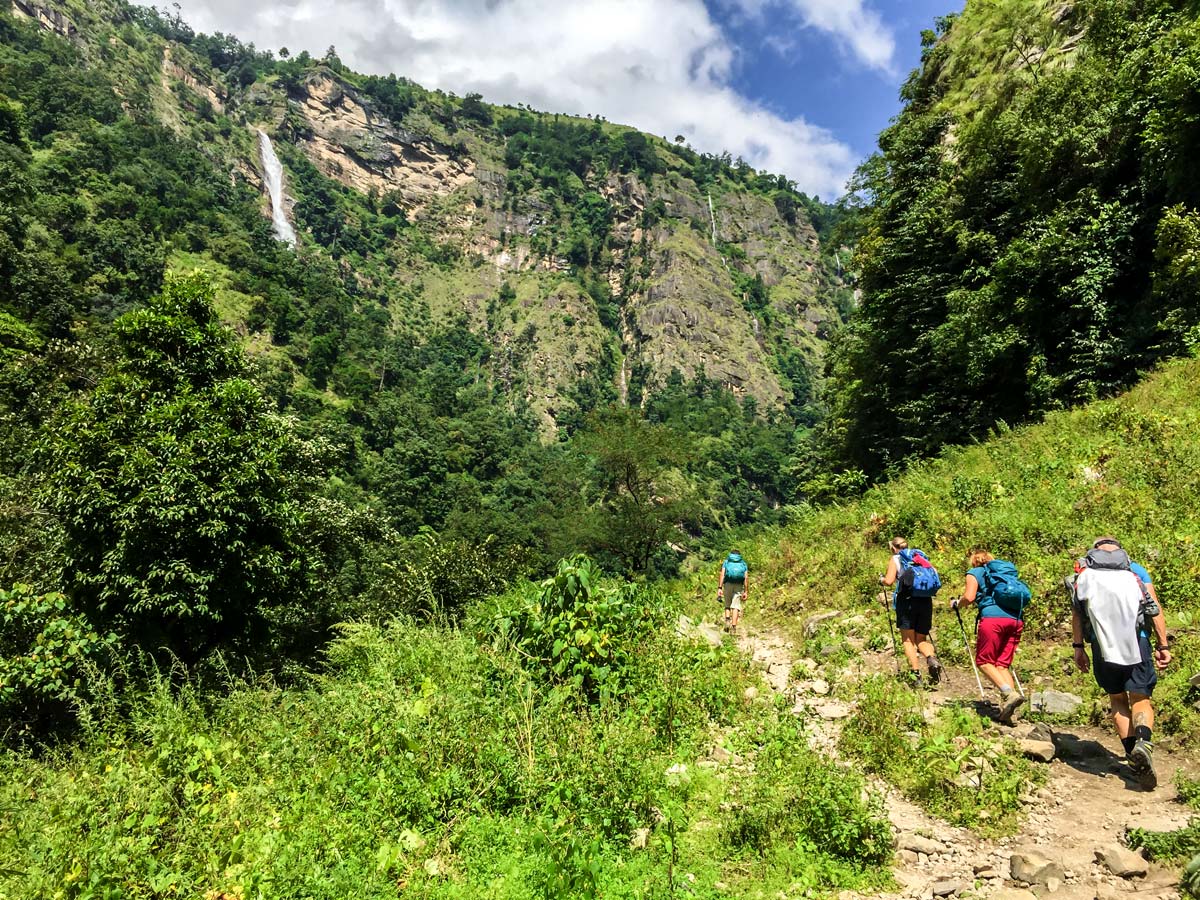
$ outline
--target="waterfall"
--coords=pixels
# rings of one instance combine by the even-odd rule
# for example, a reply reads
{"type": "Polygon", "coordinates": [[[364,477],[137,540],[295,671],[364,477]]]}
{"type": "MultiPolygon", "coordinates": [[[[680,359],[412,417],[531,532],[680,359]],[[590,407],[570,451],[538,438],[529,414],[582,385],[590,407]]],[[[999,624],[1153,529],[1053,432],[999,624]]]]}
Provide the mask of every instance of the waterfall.
{"type": "Polygon", "coordinates": [[[258,129],[261,159],[271,203],[273,228],[277,239],[286,243],[294,249],[296,245],[296,234],[287,218],[283,196],[283,172],[281,164],[274,150],[269,136],[262,130],[258,129]]]}

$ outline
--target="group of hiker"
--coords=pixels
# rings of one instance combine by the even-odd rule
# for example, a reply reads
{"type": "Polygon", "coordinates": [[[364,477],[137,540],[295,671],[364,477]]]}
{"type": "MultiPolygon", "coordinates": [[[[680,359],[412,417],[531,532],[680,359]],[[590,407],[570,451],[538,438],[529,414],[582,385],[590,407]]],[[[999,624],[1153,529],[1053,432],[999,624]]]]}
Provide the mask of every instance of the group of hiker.
{"type": "MultiPolygon", "coordinates": [[[[1172,661],[1165,621],[1150,572],[1130,558],[1116,537],[1099,536],[1063,582],[1071,596],[1073,657],[1082,673],[1090,668],[1099,687],[1109,696],[1110,713],[1132,772],[1144,789],[1151,790],[1158,784],[1152,757],[1153,706],[1151,700],[1159,672],[1172,661]]],[[[984,547],[969,552],[963,593],[950,601],[966,644],[970,644],[961,609],[975,607],[975,646],[972,664],[982,700],[981,672],[999,692],[998,720],[1009,724],[1027,700],[1013,666],[1024,628],[1024,616],[1033,595],[1012,561],[998,559],[984,547]]],[[[890,560],[878,583],[894,590],[878,594],[879,601],[888,611],[888,622],[900,633],[907,680],[915,688],[938,685],[944,671],[931,638],[934,599],[943,584],[927,555],[898,536],[889,541],[890,560]]],[[[749,575],[747,562],[735,550],[721,564],[717,598],[724,604],[725,630],[736,632],[748,594],[749,575]]]]}

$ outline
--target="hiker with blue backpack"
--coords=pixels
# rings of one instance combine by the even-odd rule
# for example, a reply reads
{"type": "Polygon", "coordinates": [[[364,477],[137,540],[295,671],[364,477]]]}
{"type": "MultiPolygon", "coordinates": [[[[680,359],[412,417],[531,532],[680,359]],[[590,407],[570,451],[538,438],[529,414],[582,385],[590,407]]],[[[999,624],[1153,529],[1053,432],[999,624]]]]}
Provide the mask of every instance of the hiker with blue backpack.
{"type": "MultiPolygon", "coordinates": [[[[909,548],[907,539],[895,536],[888,544],[893,553],[886,572],[879,580],[882,586],[896,586],[892,596],[892,605],[895,611],[896,626],[901,632],[903,650],[910,670],[907,676],[915,687],[920,687],[924,684],[920,668],[920,659],[925,657],[930,685],[936,685],[941,681],[942,667],[930,638],[932,623],[933,597],[941,586],[940,578],[924,552],[909,548]]],[[[886,592],[879,596],[886,609],[888,603],[886,592]]]]}
{"type": "Polygon", "coordinates": [[[748,596],[749,581],[747,564],[738,551],[731,551],[721,565],[717,595],[724,605],[725,630],[735,634],[743,609],[743,603],[748,596]]]}
{"type": "MultiPolygon", "coordinates": [[[[999,721],[1008,724],[1025,700],[1012,671],[1013,660],[1023,632],[1023,615],[1032,595],[1027,584],[1020,579],[1016,566],[1012,562],[997,559],[985,549],[977,548],[970,551],[963,595],[951,601],[951,607],[956,613],[962,626],[960,607],[974,604],[977,612],[974,660],[977,672],[981,671],[1001,691],[999,721]]],[[[966,630],[963,626],[963,636],[966,643],[966,630]]]]}

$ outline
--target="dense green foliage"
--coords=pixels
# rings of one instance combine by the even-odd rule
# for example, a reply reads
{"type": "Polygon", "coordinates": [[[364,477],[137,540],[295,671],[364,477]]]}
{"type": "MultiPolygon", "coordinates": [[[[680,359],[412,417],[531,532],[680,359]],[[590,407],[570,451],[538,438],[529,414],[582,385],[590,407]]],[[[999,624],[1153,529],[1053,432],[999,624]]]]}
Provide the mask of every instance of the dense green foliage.
{"type": "MultiPolygon", "coordinates": [[[[396,623],[388,627],[350,626],[328,648],[325,673],[292,690],[238,681],[220,700],[156,679],[134,699],[103,690],[85,708],[86,734],[78,745],[35,758],[6,753],[0,763],[0,888],[9,897],[98,897],[164,894],[295,897],[395,897],[398,890],[437,898],[680,897],[686,872],[694,896],[719,897],[716,884],[776,891],[798,882],[809,888],[835,889],[879,884],[874,868],[890,855],[890,832],[875,797],[863,800],[863,781],[808,750],[799,722],[768,704],[743,702],[746,666],[735,652],[682,642],[667,626],[610,632],[626,692],[592,704],[570,686],[550,686],[539,662],[452,631],[396,623]],[[717,727],[763,761],[756,772],[734,781],[693,765],[717,727]],[[712,824],[739,839],[713,841],[712,824]],[[114,716],[106,703],[128,706],[127,716],[114,716]],[[646,841],[629,845],[641,828],[646,841]]],[[[592,595],[629,594],[627,585],[594,581],[592,595]]],[[[544,587],[566,611],[574,602],[553,580],[544,587]]],[[[483,625],[495,621],[486,606],[470,617],[483,625]]]]}
{"type": "Polygon", "coordinates": [[[1198,193],[1189,169],[1198,151],[1196,71],[1200,53],[1200,26],[1193,6],[1174,0],[1097,0],[1053,26],[1046,5],[1027,3],[971,4],[963,21],[944,20],[941,34],[926,33],[924,64],[903,87],[904,111],[880,139],[880,152],[861,167],[856,185],[874,204],[855,261],[861,271],[862,305],[832,355],[826,442],[832,461],[873,474],[893,470],[946,444],[980,437],[996,422],[1016,423],[1051,409],[1109,394],[1157,360],[1195,346],[1200,317],[1195,267],[1198,193]],[[1020,48],[1059,43],[1073,29],[1082,29],[1078,50],[1066,59],[1051,53],[1032,65],[1020,48]]]}

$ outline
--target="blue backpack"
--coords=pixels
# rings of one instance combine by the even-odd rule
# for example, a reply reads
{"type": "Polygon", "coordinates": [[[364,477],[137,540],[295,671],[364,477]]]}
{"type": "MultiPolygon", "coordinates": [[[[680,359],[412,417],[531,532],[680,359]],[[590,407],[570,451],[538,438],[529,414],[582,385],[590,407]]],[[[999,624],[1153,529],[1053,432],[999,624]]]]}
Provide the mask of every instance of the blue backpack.
{"type": "Polygon", "coordinates": [[[993,560],[984,565],[984,582],[982,586],[985,597],[993,602],[1002,610],[1019,619],[1023,618],[1023,610],[1033,598],[1029,586],[1019,578],[1018,571],[1012,562],[1001,560],[993,560]]]}
{"type": "Polygon", "coordinates": [[[899,561],[901,570],[897,588],[903,587],[907,595],[914,598],[932,598],[943,585],[938,574],[922,550],[904,549],[899,552],[899,561]]]}
{"type": "Polygon", "coordinates": [[[724,579],[729,582],[740,583],[744,582],[748,569],[748,565],[738,553],[730,553],[723,565],[724,573],[724,579]]]}

